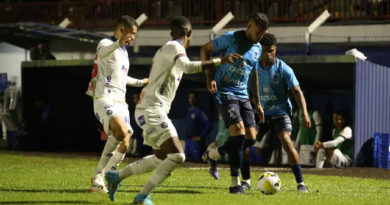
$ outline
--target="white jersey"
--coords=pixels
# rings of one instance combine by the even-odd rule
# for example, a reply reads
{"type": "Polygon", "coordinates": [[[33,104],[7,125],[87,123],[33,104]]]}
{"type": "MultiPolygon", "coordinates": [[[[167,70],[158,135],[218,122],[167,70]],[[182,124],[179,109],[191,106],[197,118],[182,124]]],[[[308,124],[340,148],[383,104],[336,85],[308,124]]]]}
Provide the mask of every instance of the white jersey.
{"type": "Polygon", "coordinates": [[[145,87],[143,89],[140,96],[140,100],[135,108],[162,108],[167,113],[169,113],[170,108],[180,82],[182,78],[183,73],[197,73],[202,71],[201,61],[191,62],[186,55],[185,49],[178,41],[172,40],[169,41],[157,51],[153,59],[152,66],[149,77],[149,84],[145,87]]]}
{"type": "Polygon", "coordinates": [[[92,79],[89,86],[87,93],[95,98],[100,98],[107,97],[114,100],[125,101],[126,85],[130,85],[134,86],[139,87],[143,86],[143,81],[132,78],[128,76],[128,73],[130,64],[127,51],[125,47],[120,47],[118,40],[114,42],[109,39],[102,39],[98,44],[97,48],[97,52],[96,56],[94,60],[94,66],[92,74],[92,79]]]}

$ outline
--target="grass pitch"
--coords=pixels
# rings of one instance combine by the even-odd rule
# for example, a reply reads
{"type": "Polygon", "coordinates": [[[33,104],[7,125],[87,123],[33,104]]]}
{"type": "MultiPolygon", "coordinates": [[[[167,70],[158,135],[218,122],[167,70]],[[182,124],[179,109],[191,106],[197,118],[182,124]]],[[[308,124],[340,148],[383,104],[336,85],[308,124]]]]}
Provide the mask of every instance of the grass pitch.
{"type": "MultiPolygon", "coordinates": [[[[277,172],[281,179],[282,184],[281,191],[274,195],[263,195],[254,187],[244,195],[233,195],[228,193],[228,187],[230,183],[229,171],[225,169],[220,170],[221,180],[215,180],[209,176],[207,169],[189,168],[180,167],[166,181],[151,194],[151,198],[156,205],[185,205],[189,204],[204,205],[228,205],[285,204],[290,205],[297,204],[301,205],[306,204],[389,204],[390,188],[390,180],[382,179],[313,175],[304,173],[305,183],[309,186],[310,193],[297,193],[295,181],[292,173],[277,172]]],[[[98,162],[98,157],[79,157],[75,155],[62,155],[34,156],[17,153],[0,153],[0,204],[129,204],[149,177],[151,173],[130,177],[123,181],[114,203],[109,200],[108,195],[89,193],[90,179],[98,162]]],[[[255,169],[252,173],[252,185],[256,184],[257,178],[264,170],[255,169]]],[[[128,165],[126,161],[122,166],[128,165]]]]}

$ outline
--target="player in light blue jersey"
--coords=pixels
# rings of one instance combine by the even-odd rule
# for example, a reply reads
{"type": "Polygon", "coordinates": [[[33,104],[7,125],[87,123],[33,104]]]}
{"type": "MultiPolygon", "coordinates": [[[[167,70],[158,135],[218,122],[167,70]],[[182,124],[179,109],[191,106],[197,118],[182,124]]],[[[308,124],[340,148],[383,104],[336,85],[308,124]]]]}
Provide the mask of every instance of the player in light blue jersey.
{"type": "MultiPolygon", "coordinates": [[[[261,13],[255,13],[249,19],[246,29],[232,32],[228,32],[217,38],[207,43],[201,47],[201,60],[209,60],[211,52],[221,52],[226,54],[235,53],[241,54],[242,58],[234,63],[224,65],[217,67],[215,74],[209,71],[206,72],[207,89],[211,92],[216,93],[219,104],[219,110],[230,133],[230,137],[220,148],[210,147],[203,157],[209,161],[211,167],[209,171],[214,178],[218,179],[219,175],[216,169],[215,161],[225,154],[229,154],[229,162],[231,173],[231,184],[229,188],[229,193],[244,193],[244,189],[241,185],[239,178],[239,173],[242,163],[242,153],[244,148],[254,144],[256,133],[254,116],[248,95],[247,86],[249,76],[252,70],[255,70],[255,66],[260,57],[261,51],[261,45],[258,43],[268,29],[269,23],[267,16],[261,13]]],[[[263,119],[262,110],[259,102],[255,109],[259,111],[260,119],[263,119]]]]}
{"type": "MultiPolygon", "coordinates": [[[[299,192],[308,192],[308,189],[304,183],[302,175],[299,156],[292,142],[291,137],[292,125],[291,121],[292,107],[288,97],[288,92],[291,92],[295,100],[302,111],[303,117],[303,124],[306,129],[311,127],[311,122],[307,110],[305,98],[300,88],[299,83],[292,69],[284,62],[276,57],[276,40],[275,35],[266,33],[260,42],[262,46],[262,52],[260,60],[257,65],[259,89],[260,101],[264,110],[265,118],[265,122],[260,125],[260,132],[258,136],[263,137],[261,136],[269,131],[273,132],[273,136],[277,135],[282,143],[283,147],[287,153],[289,162],[292,168],[297,184],[297,188],[299,192]]],[[[256,81],[255,80],[251,80],[251,84],[256,81]]]]}

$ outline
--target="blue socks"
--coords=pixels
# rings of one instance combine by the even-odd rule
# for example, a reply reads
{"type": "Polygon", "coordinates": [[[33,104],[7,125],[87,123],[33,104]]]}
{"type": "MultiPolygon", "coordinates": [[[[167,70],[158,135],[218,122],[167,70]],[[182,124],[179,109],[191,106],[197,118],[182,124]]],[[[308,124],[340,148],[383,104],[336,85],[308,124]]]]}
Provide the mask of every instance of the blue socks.
{"type": "Polygon", "coordinates": [[[303,181],[302,173],[301,169],[301,165],[299,164],[297,165],[292,165],[292,167],[291,167],[295,177],[297,183],[302,183],[303,181]]]}

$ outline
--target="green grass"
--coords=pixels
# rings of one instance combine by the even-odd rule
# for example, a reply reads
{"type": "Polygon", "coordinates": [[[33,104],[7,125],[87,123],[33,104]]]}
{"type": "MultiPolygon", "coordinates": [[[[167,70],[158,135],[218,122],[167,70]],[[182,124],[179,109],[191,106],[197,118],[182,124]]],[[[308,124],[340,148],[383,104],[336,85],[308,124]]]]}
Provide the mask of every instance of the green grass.
{"type": "MultiPolygon", "coordinates": [[[[178,168],[165,182],[152,193],[151,198],[156,205],[175,205],[200,204],[204,205],[267,204],[285,204],[290,205],[297,204],[301,205],[306,204],[389,204],[390,188],[390,180],[383,180],[363,178],[339,177],[334,176],[304,175],[305,181],[311,191],[307,194],[297,193],[293,175],[289,173],[278,173],[281,179],[282,185],[281,191],[274,195],[262,195],[257,189],[252,189],[244,195],[235,195],[229,194],[227,188],[230,182],[229,170],[221,170],[221,180],[213,180],[206,170],[183,168],[178,168]]],[[[123,181],[114,203],[110,202],[107,195],[89,193],[90,179],[98,162],[98,158],[72,157],[51,157],[29,156],[18,154],[8,154],[0,153],[0,204],[129,204],[133,198],[147,180],[151,174],[146,174],[130,177],[123,181]]],[[[261,171],[253,171],[252,175],[254,179],[260,175],[261,171]]]]}

